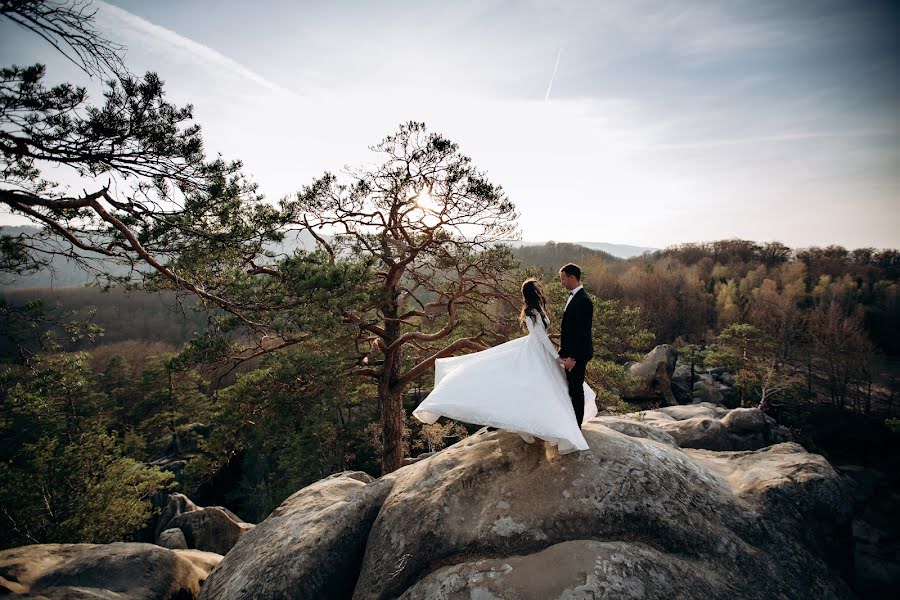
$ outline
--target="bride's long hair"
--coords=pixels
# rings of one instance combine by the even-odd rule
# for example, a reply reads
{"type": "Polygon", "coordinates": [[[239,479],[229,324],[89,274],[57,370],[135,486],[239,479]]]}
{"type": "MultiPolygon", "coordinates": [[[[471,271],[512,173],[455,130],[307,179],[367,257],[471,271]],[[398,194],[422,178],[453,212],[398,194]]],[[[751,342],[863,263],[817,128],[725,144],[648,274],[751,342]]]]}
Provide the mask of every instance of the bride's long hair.
{"type": "Polygon", "coordinates": [[[521,290],[523,301],[520,318],[523,323],[526,316],[534,318],[539,315],[546,328],[550,325],[546,316],[546,303],[543,291],[539,281],[533,278],[529,278],[523,282],[521,290]]]}

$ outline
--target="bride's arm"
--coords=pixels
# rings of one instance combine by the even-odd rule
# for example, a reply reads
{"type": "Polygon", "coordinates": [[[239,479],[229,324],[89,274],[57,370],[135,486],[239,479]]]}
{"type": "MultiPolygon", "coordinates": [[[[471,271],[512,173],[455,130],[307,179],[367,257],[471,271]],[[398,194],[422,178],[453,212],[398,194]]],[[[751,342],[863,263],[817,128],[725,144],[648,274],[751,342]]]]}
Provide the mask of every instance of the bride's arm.
{"type": "Polygon", "coordinates": [[[530,317],[526,317],[526,324],[529,330],[529,334],[537,337],[540,342],[554,360],[559,359],[558,352],[550,340],[541,318],[538,316],[534,321],[530,317]]]}

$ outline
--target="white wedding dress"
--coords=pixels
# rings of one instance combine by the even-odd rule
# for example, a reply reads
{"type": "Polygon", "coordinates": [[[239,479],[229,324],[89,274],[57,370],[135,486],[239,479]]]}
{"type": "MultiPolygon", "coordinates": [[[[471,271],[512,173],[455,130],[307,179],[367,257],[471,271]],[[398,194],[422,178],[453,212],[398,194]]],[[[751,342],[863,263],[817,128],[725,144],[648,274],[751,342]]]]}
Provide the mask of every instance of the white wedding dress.
{"type": "MultiPolygon", "coordinates": [[[[479,352],[435,360],[435,384],[433,390],[413,412],[414,417],[425,423],[434,423],[441,415],[468,423],[486,425],[518,433],[527,442],[533,442],[532,435],[557,446],[561,454],[588,449],[588,445],[577,423],[569,394],[564,369],[557,361],[558,354],[548,336],[541,318],[526,317],[527,335],[479,352]]],[[[596,393],[585,383],[584,422],[597,415],[596,393]]]]}

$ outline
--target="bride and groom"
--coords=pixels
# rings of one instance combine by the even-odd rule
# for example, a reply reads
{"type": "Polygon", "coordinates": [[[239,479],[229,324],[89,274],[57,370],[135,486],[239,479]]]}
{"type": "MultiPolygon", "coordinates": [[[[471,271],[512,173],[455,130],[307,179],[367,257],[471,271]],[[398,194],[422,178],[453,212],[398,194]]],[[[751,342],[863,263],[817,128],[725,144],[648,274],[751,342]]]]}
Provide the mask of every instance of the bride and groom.
{"type": "Polygon", "coordinates": [[[571,262],[559,270],[560,282],[569,292],[560,327],[561,334],[559,351],[548,338],[544,293],[538,281],[530,279],[523,283],[521,317],[529,331],[527,335],[485,350],[467,355],[437,359],[435,363],[435,383],[432,391],[412,414],[423,423],[433,423],[443,415],[463,422],[490,426],[518,433],[529,444],[536,437],[556,445],[560,454],[589,449],[581,430],[581,423],[597,414],[596,394],[584,381],[586,363],[593,357],[591,330],[593,310],[592,302],[581,284],[581,269],[571,262]]]}

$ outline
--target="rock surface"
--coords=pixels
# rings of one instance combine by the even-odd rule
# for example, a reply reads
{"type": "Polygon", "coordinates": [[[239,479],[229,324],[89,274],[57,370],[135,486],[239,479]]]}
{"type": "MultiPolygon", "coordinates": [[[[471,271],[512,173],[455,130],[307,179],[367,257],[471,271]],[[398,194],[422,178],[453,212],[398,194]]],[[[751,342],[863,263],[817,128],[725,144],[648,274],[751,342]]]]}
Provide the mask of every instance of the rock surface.
{"type": "Polygon", "coordinates": [[[747,450],[758,449],[772,444],[786,442],[791,439],[790,432],[761,411],[755,408],[726,409],[712,403],[688,404],[632,413],[629,416],[651,427],[671,435],[679,446],[685,448],[697,448],[713,450],[747,450]]]}
{"type": "Polygon", "coordinates": [[[422,453],[414,457],[405,457],[403,460],[403,466],[408,465],[430,457],[437,453],[433,451],[429,452],[422,453]]]}
{"type": "Polygon", "coordinates": [[[393,483],[389,476],[376,481],[362,471],[337,474],[302,489],[288,498],[266,519],[242,537],[206,582],[200,597],[207,600],[299,598],[348,598],[353,592],[370,528],[393,483]]]}
{"type": "Polygon", "coordinates": [[[133,543],[114,543],[110,544],[46,544],[25,546],[0,552],[0,592],[19,594],[23,597],[52,599],[103,598],[129,600],[189,600],[198,596],[202,584],[211,569],[221,560],[221,556],[197,551],[172,551],[153,544],[133,543]]]}
{"type": "Polygon", "coordinates": [[[677,352],[671,345],[664,344],[657,346],[646,355],[640,362],[628,364],[625,369],[627,374],[636,380],[636,386],[624,396],[624,400],[635,401],[658,401],[666,405],[673,405],[677,403],[672,391],[671,384],[677,356],[677,352]]]}
{"type": "Polygon", "coordinates": [[[175,528],[167,529],[160,533],[157,544],[163,547],[171,549],[188,549],[187,541],[181,529],[175,528]]]}
{"type": "Polygon", "coordinates": [[[168,495],[164,505],[161,510],[156,525],[156,537],[158,538],[162,531],[170,528],[169,523],[172,519],[187,512],[201,509],[184,494],[178,493],[173,493],[168,495]]]}
{"type": "MultiPolygon", "coordinates": [[[[686,364],[677,364],[673,372],[671,379],[671,388],[676,401],[682,404],[690,403],[692,399],[693,382],[692,378],[690,365],[686,364]]],[[[694,377],[696,380],[697,372],[694,372],[694,377]]]]}
{"type": "Polygon", "coordinates": [[[219,507],[207,507],[201,509],[184,513],[174,518],[169,522],[168,527],[182,530],[188,548],[197,549],[224,555],[228,553],[243,535],[255,526],[237,521],[227,512],[219,507]]]}
{"type": "Polygon", "coordinates": [[[580,598],[691,598],[741,597],[741,589],[736,582],[728,582],[727,573],[720,573],[699,561],[663,553],[641,542],[602,542],[590,540],[576,540],[556,544],[533,554],[508,558],[475,560],[439,569],[423,578],[401,596],[401,600],[469,600],[473,598],[519,598],[523,599],[580,598]]]}
{"type": "MultiPolygon", "coordinates": [[[[850,599],[853,490],[852,481],[839,473],[823,458],[790,441],[755,448],[756,444],[781,440],[778,426],[757,409],[729,409],[702,403],[622,415],[597,416],[582,427],[591,450],[560,456],[551,445],[524,443],[517,434],[484,429],[454,445],[376,480],[361,472],[340,473],[297,491],[259,525],[244,534],[209,576],[200,593],[202,600],[247,598],[272,599],[289,597],[428,600],[514,598],[519,600],[563,598],[850,599]]],[[[192,510],[170,519],[174,522],[199,510],[192,510]]]]}
{"type": "Polygon", "coordinates": [[[199,507],[183,494],[176,493],[170,495],[158,519],[156,541],[158,545],[169,548],[184,548],[195,549],[225,555],[243,535],[255,526],[242,521],[231,511],[223,507],[199,507]],[[171,530],[177,530],[181,532],[180,538],[176,532],[171,530]]]}
{"type": "Polygon", "coordinates": [[[724,397],[719,384],[710,381],[698,380],[693,385],[692,401],[699,403],[723,404],[724,397]]]}
{"type": "Polygon", "coordinates": [[[682,593],[681,573],[703,591],[699,598],[852,598],[848,586],[832,572],[815,535],[805,532],[804,510],[848,528],[851,497],[844,479],[821,458],[790,442],[754,452],[731,453],[716,462],[714,452],[686,451],[647,436],[647,429],[636,426],[631,436],[607,426],[600,418],[583,426],[591,451],[559,456],[550,446],[523,443],[516,434],[481,431],[432,457],[392,473],[393,486],[372,526],[354,598],[450,598],[454,597],[515,598],[589,597],[595,589],[600,596],[658,598],[699,597],[682,593]],[[496,591],[521,585],[531,577],[546,582],[548,595],[496,591]],[[582,569],[561,563],[552,569],[548,557],[562,554],[571,549],[582,569]],[[442,589],[442,574],[450,587],[442,589]],[[492,578],[499,588],[486,585],[492,578]]]}

